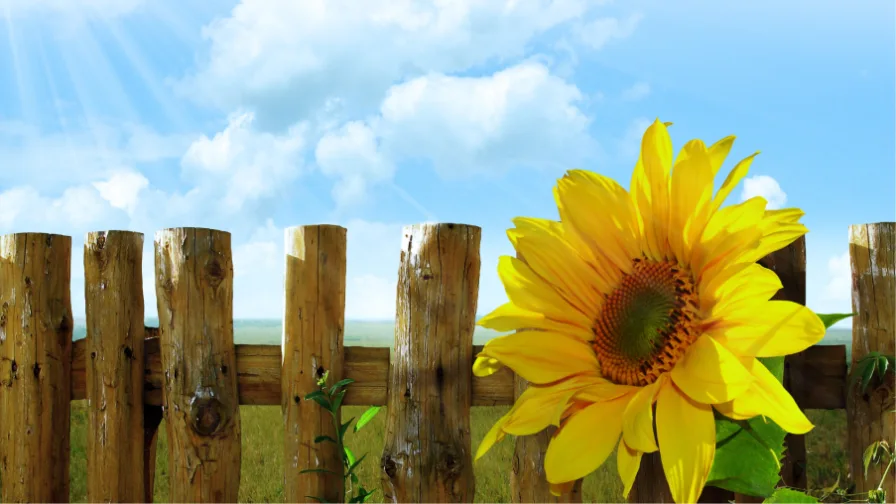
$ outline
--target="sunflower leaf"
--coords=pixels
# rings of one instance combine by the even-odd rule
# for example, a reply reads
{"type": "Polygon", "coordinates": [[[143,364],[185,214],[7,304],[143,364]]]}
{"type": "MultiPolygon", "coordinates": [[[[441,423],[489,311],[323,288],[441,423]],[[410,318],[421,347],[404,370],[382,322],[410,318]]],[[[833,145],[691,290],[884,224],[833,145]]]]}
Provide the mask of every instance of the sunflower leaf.
{"type": "Polygon", "coordinates": [[[819,503],[818,499],[805,493],[790,488],[780,487],[782,488],[777,488],[771,496],[762,502],[766,503],[819,503]]]}
{"type": "Polygon", "coordinates": [[[831,326],[840,321],[854,316],[856,313],[842,314],[819,314],[815,314],[820,318],[824,325],[825,329],[829,329],[831,326]]]}
{"type": "MultiPolygon", "coordinates": [[[[768,498],[772,497],[780,480],[780,461],[783,456],[785,431],[769,419],[757,417],[744,421],[733,420],[716,413],[716,436],[717,444],[715,458],[706,484],[736,492],[757,497],[768,498]]],[[[780,382],[783,378],[784,362],[783,357],[759,359],[780,382]]]]}

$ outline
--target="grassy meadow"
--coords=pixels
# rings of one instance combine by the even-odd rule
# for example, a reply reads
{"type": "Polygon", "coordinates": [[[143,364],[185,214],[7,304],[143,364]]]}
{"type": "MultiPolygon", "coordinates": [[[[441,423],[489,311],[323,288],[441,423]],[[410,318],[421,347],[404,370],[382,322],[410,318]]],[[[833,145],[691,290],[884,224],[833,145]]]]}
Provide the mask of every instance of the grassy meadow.
{"type": "MultiPolygon", "coordinates": [[[[283,429],[279,406],[242,406],[242,474],[239,500],[245,502],[283,502],[283,429]]],[[[847,469],[845,410],[833,411],[809,411],[808,416],[817,427],[807,436],[809,485],[814,488],[832,485],[839,476],[845,482],[847,469]]],[[[507,437],[476,464],[476,502],[509,502],[509,474],[513,449],[512,437],[507,437]]],[[[382,494],[379,490],[379,459],[383,448],[386,414],[384,410],[359,433],[353,434],[349,431],[347,442],[357,456],[369,454],[361,466],[360,476],[363,482],[378,490],[370,502],[382,502],[382,494]]],[[[86,438],[87,420],[86,401],[73,402],[72,423],[71,502],[86,502],[86,438]]],[[[604,465],[584,480],[584,498],[585,502],[622,502],[621,485],[615,469],[615,454],[612,454],[604,465]]],[[[391,346],[393,326],[391,322],[350,322],[346,324],[345,345],[374,346],[391,346]]],[[[279,321],[242,321],[234,321],[236,343],[279,344],[281,336],[279,321]]],[[[490,427],[509,409],[505,407],[473,407],[472,412],[472,439],[474,451],[490,427]]],[[[160,430],[155,483],[155,502],[168,502],[167,459],[167,446],[164,424],[160,430]]],[[[833,330],[826,338],[828,343],[842,343],[849,339],[849,332],[833,330]]],[[[479,345],[495,335],[478,327],[473,341],[479,345]]],[[[343,418],[358,417],[365,407],[354,406],[343,408],[343,418]]],[[[77,324],[75,338],[83,337],[83,325],[77,324]]],[[[156,325],[157,321],[147,319],[147,325],[156,325]]]]}

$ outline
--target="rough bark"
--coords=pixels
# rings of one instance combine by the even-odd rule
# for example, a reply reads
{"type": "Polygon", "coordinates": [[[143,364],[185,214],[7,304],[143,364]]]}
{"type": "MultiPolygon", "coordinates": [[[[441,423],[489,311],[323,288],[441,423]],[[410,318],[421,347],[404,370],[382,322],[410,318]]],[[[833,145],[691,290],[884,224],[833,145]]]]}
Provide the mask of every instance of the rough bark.
{"type": "Polygon", "coordinates": [[[164,380],[163,404],[169,451],[170,496],[173,502],[237,502],[240,477],[241,436],[232,315],[233,275],[230,233],[200,228],[174,228],[157,232],[155,240],[156,288],[160,328],[160,351],[164,380]]]}
{"type": "Polygon", "coordinates": [[[73,326],[70,287],[71,263],[71,237],[39,233],[21,233],[0,236],[0,470],[3,502],[69,502],[70,417],[72,332],[73,326]]]}
{"type": "Polygon", "coordinates": [[[284,418],[285,437],[284,442],[284,494],[287,502],[302,502],[310,500],[306,496],[323,497],[329,502],[343,502],[343,480],[335,474],[317,473],[298,474],[302,469],[325,469],[339,474],[343,472],[342,457],[334,443],[314,443],[315,437],[324,435],[337,440],[337,433],[331,414],[314,401],[305,401],[305,395],[318,389],[317,380],[327,371],[329,387],[343,378],[343,343],[346,273],[346,229],[336,225],[296,226],[286,230],[286,297],[283,327],[281,391],[281,405],[284,418]]]}
{"type": "MultiPolygon", "coordinates": [[[[885,222],[850,226],[850,250],[852,277],[852,292],[853,326],[852,367],[867,354],[877,351],[888,356],[896,353],[896,236],[896,222],[885,222]]],[[[862,458],[866,448],[874,442],[885,440],[892,449],[896,448],[894,437],[894,372],[890,369],[883,380],[872,384],[864,393],[857,386],[849,391],[847,406],[847,422],[850,471],[856,482],[856,492],[864,492],[876,489],[881,482],[886,464],[872,464],[865,476],[862,458]]],[[[896,498],[896,483],[891,469],[883,483],[888,502],[896,498]]]]}
{"type": "Polygon", "coordinates": [[[88,409],[87,452],[87,494],[89,502],[143,502],[145,481],[143,451],[143,442],[144,308],[142,276],[143,234],[125,231],[88,232],[84,247],[85,293],[87,334],[86,343],[89,361],[86,369],[88,409]]]}
{"type": "Polygon", "coordinates": [[[422,224],[405,227],[398,278],[394,361],[390,370],[387,427],[381,464],[384,499],[389,502],[473,502],[474,484],[470,430],[470,411],[472,392],[472,338],[475,321],[480,263],[479,250],[481,231],[478,227],[458,224],[422,224]]]}

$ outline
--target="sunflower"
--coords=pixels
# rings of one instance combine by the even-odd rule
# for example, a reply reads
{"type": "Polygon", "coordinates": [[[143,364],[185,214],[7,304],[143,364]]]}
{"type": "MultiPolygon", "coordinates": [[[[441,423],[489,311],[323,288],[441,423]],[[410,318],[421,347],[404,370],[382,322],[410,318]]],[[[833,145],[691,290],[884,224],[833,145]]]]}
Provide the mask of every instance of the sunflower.
{"type": "Polygon", "coordinates": [[[723,203],[747,172],[756,153],[737,163],[713,196],[714,179],[735,140],[729,136],[707,148],[701,140],[688,141],[674,160],[667,124],[657,121],[646,130],[629,191],[605,176],[582,170],[569,170],[553,189],[561,220],[517,218],[508,233],[518,257],[500,257],[498,271],[510,300],[479,321],[479,325],[502,332],[518,331],[489,340],[473,365],[475,376],[486,376],[506,365],[530,384],[508,413],[495,424],[478,449],[477,459],[506,435],[532,435],[553,424],[557,427],[545,455],[545,473],[555,495],[568,490],[576,480],[597,469],[616,448],[617,465],[627,498],[644,453],[659,452],[671,493],[677,502],[695,502],[703,490],[716,452],[714,410],[732,419],[748,419],[762,414],[788,432],[803,435],[813,427],[784,387],[757,358],[790,355],[817,343],[826,332],[822,321],[810,309],[789,301],[769,300],[782,286],[776,274],[756,263],[761,257],[786,246],[807,232],[798,209],[768,210],[761,196],[722,208],[723,203]]]}

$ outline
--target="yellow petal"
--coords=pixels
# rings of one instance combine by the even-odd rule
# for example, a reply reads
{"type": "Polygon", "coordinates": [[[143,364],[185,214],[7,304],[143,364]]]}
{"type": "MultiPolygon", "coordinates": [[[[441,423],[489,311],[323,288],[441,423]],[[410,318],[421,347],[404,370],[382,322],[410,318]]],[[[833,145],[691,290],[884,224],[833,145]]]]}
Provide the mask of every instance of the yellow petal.
{"type": "Polygon", "coordinates": [[[728,136],[718,141],[708,148],[711,163],[713,177],[717,174],[723,164],[733,145],[736,136],[728,136]]]}
{"type": "Polygon", "coordinates": [[[745,393],[731,401],[716,405],[716,409],[721,413],[736,420],[745,420],[760,415],[770,418],[785,431],[796,434],[805,434],[814,428],[812,424],[798,406],[791,395],[767,368],[755,358],[747,358],[746,365],[756,379],[751,386],[745,393]]]}
{"type": "Polygon", "coordinates": [[[480,377],[490,376],[505,366],[501,362],[494,358],[480,355],[475,359],[473,366],[473,375],[480,377]]]}
{"type": "Polygon", "coordinates": [[[627,446],[624,440],[619,443],[617,450],[617,469],[624,486],[623,497],[627,499],[628,497],[639,469],[642,456],[642,451],[634,450],[627,446]]]}
{"type": "Polygon", "coordinates": [[[627,444],[641,452],[650,453],[657,450],[654,428],[653,405],[660,388],[666,383],[667,375],[663,374],[653,383],[640,389],[633,397],[625,411],[623,421],[623,436],[627,444]]]}
{"type": "Polygon", "coordinates": [[[672,204],[670,218],[670,226],[672,231],[669,235],[670,247],[681,263],[690,263],[690,247],[701,235],[708,217],[708,205],[712,197],[713,177],[710,159],[703,142],[699,140],[690,140],[681,151],[688,154],[674,166],[671,177],[672,204]]]}
{"type": "Polygon", "coordinates": [[[598,313],[602,302],[602,292],[609,292],[610,286],[604,285],[604,281],[584,260],[564,237],[561,223],[542,219],[516,218],[513,223],[518,227],[508,230],[508,235],[521,258],[531,267],[533,271],[554,287],[569,303],[576,306],[584,313],[598,313]]]}
{"type": "Polygon", "coordinates": [[[632,259],[640,256],[640,237],[636,235],[637,230],[635,212],[631,199],[623,187],[612,179],[592,172],[581,170],[570,170],[557,184],[560,215],[565,230],[578,235],[595,253],[604,257],[617,269],[624,273],[630,273],[632,266],[632,259]]]}
{"type": "Polygon", "coordinates": [[[576,374],[599,371],[598,362],[591,346],[584,341],[562,334],[545,331],[522,331],[489,340],[477,357],[486,357],[495,359],[514,370],[515,373],[532,383],[543,384],[557,381],[576,374]]]}
{"type": "Polygon", "coordinates": [[[672,386],[661,387],[657,400],[657,435],[659,442],[662,465],[674,500],[679,503],[696,502],[703,489],[712,465],[715,451],[715,422],[711,406],[695,402],[672,386]]]}
{"type": "Polygon", "coordinates": [[[661,256],[668,252],[668,246],[665,240],[669,233],[670,199],[670,176],[672,164],[672,143],[665,125],[657,120],[645,131],[641,144],[640,161],[642,173],[638,177],[641,187],[640,191],[645,195],[644,201],[638,200],[638,208],[641,214],[650,214],[651,231],[653,235],[651,242],[658,248],[661,256]]]}
{"type": "Polygon", "coordinates": [[[763,257],[771,253],[781,249],[789,245],[808,232],[807,228],[804,225],[796,223],[782,223],[774,226],[768,226],[763,229],[763,233],[757,245],[744,251],[744,252],[737,256],[735,260],[746,261],[757,261],[763,257]]]}
{"type": "Polygon", "coordinates": [[[742,160],[731,170],[713,200],[711,207],[712,212],[716,212],[739,183],[747,174],[754,158],[760,153],[758,151],[742,160]]]}
{"type": "Polygon", "coordinates": [[[759,225],[762,219],[766,201],[761,197],[755,197],[740,204],[727,207],[714,214],[704,230],[702,241],[695,248],[691,261],[693,270],[697,276],[697,281],[701,284],[714,276],[729,264],[738,262],[733,259],[743,252],[756,249],[762,237],[762,231],[759,225]]]}
{"type": "Polygon", "coordinates": [[[552,424],[558,425],[560,417],[574,394],[580,389],[597,382],[606,381],[595,372],[573,376],[565,380],[546,386],[529,385],[516,401],[508,419],[503,428],[506,433],[518,436],[531,435],[539,432],[552,424]]]}
{"type": "Polygon", "coordinates": [[[592,321],[589,313],[588,317],[561,297],[554,288],[540,277],[522,260],[509,256],[501,256],[499,260],[498,272],[510,302],[528,311],[539,312],[554,320],[566,322],[570,324],[586,328],[592,321]]]}
{"type": "Polygon", "coordinates": [[[588,402],[595,402],[606,401],[620,397],[624,395],[636,393],[640,388],[635,386],[615,384],[607,380],[601,380],[588,385],[577,392],[576,397],[577,399],[588,402]]]}
{"type": "Polygon", "coordinates": [[[597,469],[606,459],[616,445],[621,435],[622,414],[627,403],[628,395],[611,401],[594,403],[571,416],[558,431],[546,450],[544,465],[548,481],[552,483],[565,482],[581,478],[597,469]]]}
{"type": "Polygon", "coordinates": [[[772,357],[788,355],[800,352],[817,343],[824,337],[825,331],[824,325],[818,316],[808,308],[793,302],[775,300],[759,305],[756,310],[743,314],[735,314],[725,321],[734,325],[709,331],[712,337],[734,353],[741,356],[772,357]]]}
{"type": "Polygon", "coordinates": [[[594,336],[590,328],[583,327],[567,322],[549,319],[543,313],[526,310],[512,303],[507,303],[500,306],[477,322],[479,326],[501,332],[506,332],[529,329],[537,329],[566,334],[587,341],[592,340],[594,336]]]}
{"type": "Polygon", "coordinates": [[[766,210],[766,218],[781,223],[797,223],[801,217],[805,216],[805,212],[797,208],[785,208],[783,209],[766,210]]]}
{"type": "Polygon", "coordinates": [[[575,485],[576,480],[560,483],[549,483],[549,487],[550,491],[553,496],[559,497],[572,491],[575,485]]]}
{"type": "Polygon", "coordinates": [[[699,337],[686,351],[681,360],[676,363],[669,375],[681,391],[697,402],[711,404],[728,401],[742,394],[752,383],[753,377],[741,363],[738,358],[713,338],[704,335],[699,337]]]}
{"type": "Polygon", "coordinates": [[[478,448],[474,460],[474,462],[479,460],[493,445],[502,440],[506,436],[502,428],[509,417],[510,413],[503,416],[496,422],[485,436],[478,448]]]}
{"type": "Polygon", "coordinates": [[[780,279],[775,272],[757,263],[748,263],[748,265],[713,292],[701,291],[701,307],[712,316],[722,317],[726,314],[746,310],[756,310],[756,304],[763,304],[774,296],[783,287],[780,279]]]}

